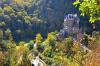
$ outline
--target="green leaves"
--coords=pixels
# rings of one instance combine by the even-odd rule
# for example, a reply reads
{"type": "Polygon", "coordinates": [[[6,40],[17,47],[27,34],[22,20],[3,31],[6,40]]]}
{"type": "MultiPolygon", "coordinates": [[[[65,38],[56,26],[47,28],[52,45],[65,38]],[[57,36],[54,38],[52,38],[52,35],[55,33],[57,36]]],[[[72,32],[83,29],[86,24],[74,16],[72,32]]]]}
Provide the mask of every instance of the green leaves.
{"type": "Polygon", "coordinates": [[[73,5],[75,5],[76,8],[79,3],[80,5],[80,1],[78,0],[73,3],[73,5]]]}
{"type": "Polygon", "coordinates": [[[97,3],[100,3],[100,1],[96,0],[85,0],[81,1],[77,0],[73,3],[75,6],[79,5],[79,10],[81,11],[81,15],[84,16],[86,15],[90,17],[89,21],[90,23],[94,23],[95,21],[100,20],[100,4],[97,3]]]}

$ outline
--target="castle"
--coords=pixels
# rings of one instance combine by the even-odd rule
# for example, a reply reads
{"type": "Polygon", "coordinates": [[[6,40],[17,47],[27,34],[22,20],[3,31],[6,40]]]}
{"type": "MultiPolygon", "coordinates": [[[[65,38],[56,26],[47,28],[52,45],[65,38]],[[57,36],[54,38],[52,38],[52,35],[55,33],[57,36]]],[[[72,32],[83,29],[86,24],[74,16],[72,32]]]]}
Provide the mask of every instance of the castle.
{"type": "Polygon", "coordinates": [[[63,30],[62,28],[57,36],[57,39],[60,40],[65,37],[72,36],[73,38],[73,40],[77,40],[80,39],[78,40],[82,39],[82,35],[81,28],[79,26],[80,19],[79,18],[77,15],[78,14],[67,14],[64,19],[63,27],[64,25],[63,30]]]}

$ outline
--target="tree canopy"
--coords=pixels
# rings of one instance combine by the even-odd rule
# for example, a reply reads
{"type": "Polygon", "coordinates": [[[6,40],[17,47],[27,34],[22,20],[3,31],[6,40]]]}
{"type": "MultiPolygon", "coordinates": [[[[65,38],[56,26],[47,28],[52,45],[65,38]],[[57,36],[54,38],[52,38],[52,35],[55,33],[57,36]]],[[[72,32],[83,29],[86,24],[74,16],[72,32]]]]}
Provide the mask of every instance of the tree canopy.
{"type": "Polygon", "coordinates": [[[89,22],[93,23],[94,22],[100,20],[100,0],[76,0],[73,4],[77,7],[78,6],[79,7],[79,11],[80,11],[82,16],[83,16],[87,15],[89,18],[89,22]]]}

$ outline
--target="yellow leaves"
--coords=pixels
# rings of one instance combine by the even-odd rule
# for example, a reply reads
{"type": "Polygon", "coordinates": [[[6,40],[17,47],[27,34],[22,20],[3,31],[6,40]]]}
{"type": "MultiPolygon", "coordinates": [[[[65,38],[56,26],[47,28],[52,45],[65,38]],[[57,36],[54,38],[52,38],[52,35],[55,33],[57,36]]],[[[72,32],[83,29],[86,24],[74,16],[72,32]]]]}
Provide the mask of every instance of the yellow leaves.
{"type": "Polygon", "coordinates": [[[20,46],[16,46],[16,51],[15,51],[19,57],[21,54],[23,54],[24,50],[25,51],[24,47],[20,46]]]}
{"type": "Polygon", "coordinates": [[[31,19],[30,16],[26,16],[24,17],[25,23],[30,24],[31,19]]]}
{"type": "Polygon", "coordinates": [[[68,49],[66,45],[59,42],[57,42],[56,51],[61,51],[66,52],[68,49]]]}
{"type": "Polygon", "coordinates": [[[53,40],[54,36],[50,33],[49,33],[47,38],[49,41],[53,40]]]}
{"type": "Polygon", "coordinates": [[[74,62],[73,62],[68,66],[80,66],[78,63],[74,62]]]}
{"type": "Polygon", "coordinates": [[[69,61],[65,56],[61,56],[57,55],[53,58],[57,60],[55,62],[59,64],[61,65],[59,66],[70,66],[68,65],[69,61]]]}
{"type": "Polygon", "coordinates": [[[23,53],[27,52],[29,49],[27,48],[27,44],[23,43],[25,42],[20,42],[18,47],[17,45],[15,49],[15,55],[17,53],[18,56],[23,55],[23,53]]]}
{"type": "Polygon", "coordinates": [[[42,43],[45,45],[49,45],[54,44],[54,35],[51,34],[53,33],[48,33],[47,39],[42,43]]]}
{"type": "Polygon", "coordinates": [[[36,39],[35,40],[37,45],[39,45],[41,42],[42,38],[41,34],[37,34],[36,37],[36,39]]]}
{"type": "Polygon", "coordinates": [[[57,55],[53,58],[56,59],[56,63],[57,61],[60,65],[61,63],[61,66],[80,66],[78,63],[67,58],[66,57],[66,56],[57,55]]]}
{"type": "Polygon", "coordinates": [[[23,17],[23,19],[25,15],[24,12],[17,12],[17,14],[19,17],[23,17]]]}
{"type": "Polygon", "coordinates": [[[55,56],[54,58],[60,61],[63,59],[62,56],[55,56]]]}
{"type": "Polygon", "coordinates": [[[51,47],[47,47],[46,46],[45,51],[48,51],[52,49],[51,47]]]}
{"type": "Polygon", "coordinates": [[[18,4],[22,5],[27,4],[27,5],[33,2],[33,0],[14,0],[14,4],[18,4]]]}
{"type": "Polygon", "coordinates": [[[19,46],[16,46],[16,50],[20,49],[19,48],[19,46]]]}
{"type": "Polygon", "coordinates": [[[79,61],[81,61],[82,57],[80,51],[78,51],[74,56],[74,58],[78,60],[79,61]]]}
{"type": "Polygon", "coordinates": [[[75,42],[73,45],[72,50],[75,51],[79,50],[81,47],[80,48],[80,43],[79,42],[75,42]]]}
{"type": "Polygon", "coordinates": [[[19,46],[24,46],[25,42],[23,41],[22,40],[19,44],[19,46]]]}
{"type": "Polygon", "coordinates": [[[28,58],[30,61],[33,60],[34,57],[32,52],[28,54],[28,58]]]}
{"type": "Polygon", "coordinates": [[[15,1],[15,3],[21,4],[25,1],[23,0],[13,0],[15,1]]]}
{"type": "Polygon", "coordinates": [[[3,10],[7,12],[12,12],[13,10],[11,6],[5,6],[3,10]]]}

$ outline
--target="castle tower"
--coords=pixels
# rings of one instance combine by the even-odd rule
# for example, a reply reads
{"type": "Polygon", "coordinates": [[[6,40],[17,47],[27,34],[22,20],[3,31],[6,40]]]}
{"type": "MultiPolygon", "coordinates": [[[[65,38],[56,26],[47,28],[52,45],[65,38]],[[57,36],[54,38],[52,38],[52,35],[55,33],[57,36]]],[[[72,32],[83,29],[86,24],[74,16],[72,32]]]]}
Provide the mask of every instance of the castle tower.
{"type": "Polygon", "coordinates": [[[78,33],[79,29],[79,21],[80,21],[77,15],[78,14],[69,14],[65,16],[64,23],[64,28],[68,30],[65,30],[69,33],[78,33]]]}
{"type": "Polygon", "coordinates": [[[72,36],[74,38],[72,39],[78,40],[78,38],[81,34],[80,35],[81,31],[81,28],[79,28],[79,23],[80,19],[78,18],[77,14],[67,14],[64,19],[64,24],[63,22],[64,27],[65,28],[61,29],[58,35],[58,37],[62,37],[61,36],[65,37],[72,36]],[[78,34],[79,34],[79,35],[78,36],[78,34]]]}

